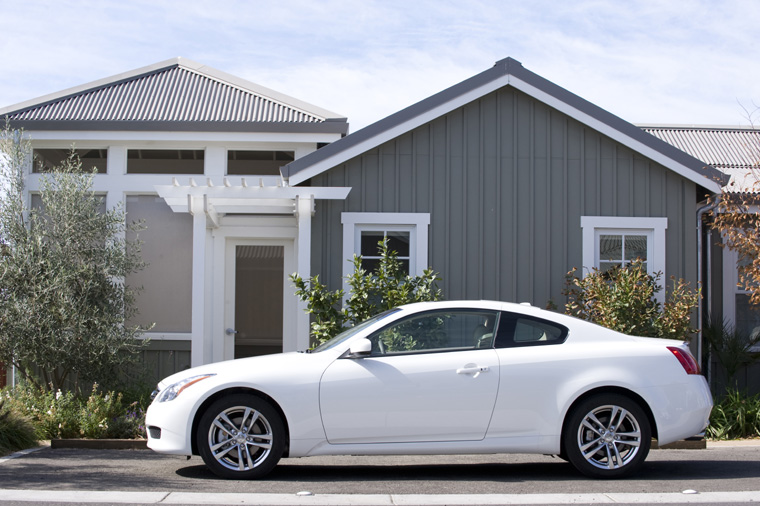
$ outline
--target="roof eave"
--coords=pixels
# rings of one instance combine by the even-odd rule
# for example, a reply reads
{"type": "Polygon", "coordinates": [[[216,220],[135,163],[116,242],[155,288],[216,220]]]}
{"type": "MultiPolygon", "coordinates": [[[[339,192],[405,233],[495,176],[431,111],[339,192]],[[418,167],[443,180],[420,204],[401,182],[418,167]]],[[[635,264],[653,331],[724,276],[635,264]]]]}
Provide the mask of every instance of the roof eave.
{"type": "Polygon", "coordinates": [[[493,67],[377,122],[313,153],[292,162],[282,169],[282,175],[289,179],[290,184],[298,184],[392,138],[478,98],[507,85],[511,86],[555,108],[673,170],[684,177],[716,193],[720,192],[722,173],[620,118],[536,74],[524,68],[521,63],[510,57],[497,62],[493,67]]]}
{"type": "Polygon", "coordinates": [[[89,120],[75,121],[63,121],[47,120],[43,121],[21,120],[10,120],[10,127],[32,131],[165,131],[188,132],[255,132],[284,133],[329,133],[347,135],[349,126],[345,119],[341,120],[336,119],[319,122],[269,122],[195,121],[93,121],[89,120]]]}

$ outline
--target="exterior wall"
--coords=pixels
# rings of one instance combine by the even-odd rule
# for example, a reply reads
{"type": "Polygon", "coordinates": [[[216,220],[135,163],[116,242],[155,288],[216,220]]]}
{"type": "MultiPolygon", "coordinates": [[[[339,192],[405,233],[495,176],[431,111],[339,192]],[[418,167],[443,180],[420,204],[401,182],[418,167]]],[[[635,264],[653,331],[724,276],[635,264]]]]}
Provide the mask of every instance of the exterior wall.
{"type": "Polygon", "coordinates": [[[140,352],[140,361],[142,365],[142,377],[134,378],[140,386],[145,385],[150,387],[154,386],[157,382],[166,377],[177,372],[187,369],[191,366],[191,345],[190,341],[150,341],[146,349],[140,352]]]}
{"type": "Polygon", "coordinates": [[[312,274],[319,274],[333,288],[340,286],[342,259],[341,212],[402,212],[431,213],[428,261],[444,277],[440,284],[446,298],[494,299],[545,305],[551,300],[562,308],[565,274],[573,267],[581,267],[582,244],[580,216],[667,217],[665,277],[683,277],[696,286],[697,273],[695,216],[697,197],[695,184],[519,91],[504,87],[311,179],[311,185],[353,187],[346,202],[318,202],[313,231],[312,274]]]}

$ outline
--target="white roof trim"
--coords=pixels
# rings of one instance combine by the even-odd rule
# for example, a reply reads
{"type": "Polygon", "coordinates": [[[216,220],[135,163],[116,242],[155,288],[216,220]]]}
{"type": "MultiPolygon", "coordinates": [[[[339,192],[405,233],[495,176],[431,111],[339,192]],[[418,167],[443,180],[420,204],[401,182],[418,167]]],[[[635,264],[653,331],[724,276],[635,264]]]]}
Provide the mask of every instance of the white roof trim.
{"type": "Polygon", "coordinates": [[[510,76],[509,84],[532,97],[554,108],[580,122],[592,128],[654,161],[674,171],[683,177],[716,193],[721,193],[720,183],[698,175],[691,169],[674,160],[597,119],[542,91],[514,76],[510,76]]]}
{"type": "Polygon", "coordinates": [[[720,183],[698,174],[693,170],[620,131],[516,77],[511,74],[505,74],[487,83],[460,95],[361,142],[320,161],[289,177],[289,184],[296,185],[405,133],[505,86],[510,85],[537,100],[564,113],[576,120],[590,127],[675,172],[683,177],[716,193],[722,192],[720,183]]]}
{"type": "Polygon", "coordinates": [[[458,96],[453,99],[399,124],[345,150],[341,151],[330,157],[320,161],[306,169],[289,177],[289,184],[296,185],[341,163],[376,147],[392,139],[469,103],[508,84],[509,84],[509,75],[504,75],[479,87],[458,96]]]}

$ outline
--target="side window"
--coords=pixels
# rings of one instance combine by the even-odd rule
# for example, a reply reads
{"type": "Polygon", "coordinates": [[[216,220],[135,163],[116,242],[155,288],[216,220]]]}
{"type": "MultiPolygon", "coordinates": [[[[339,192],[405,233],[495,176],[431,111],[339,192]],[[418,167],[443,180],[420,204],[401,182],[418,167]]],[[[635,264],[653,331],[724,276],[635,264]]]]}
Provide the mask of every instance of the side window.
{"type": "Polygon", "coordinates": [[[559,344],[564,342],[567,336],[568,329],[561,325],[541,319],[521,315],[502,313],[496,343],[497,348],[559,344]]]}
{"type": "Polygon", "coordinates": [[[372,356],[390,355],[403,353],[456,351],[480,348],[489,348],[493,347],[494,333],[498,316],[496,312],[459,310],[441,310],[428,312],[411,316],[380,330],[369,337],[372,344],[372,356]]]}

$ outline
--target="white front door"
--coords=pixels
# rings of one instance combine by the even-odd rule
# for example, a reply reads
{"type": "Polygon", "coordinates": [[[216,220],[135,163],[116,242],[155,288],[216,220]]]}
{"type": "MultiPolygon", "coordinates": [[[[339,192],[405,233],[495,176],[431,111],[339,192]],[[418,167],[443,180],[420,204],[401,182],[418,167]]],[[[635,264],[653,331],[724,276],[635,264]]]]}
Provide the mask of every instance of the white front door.
{"type": "Polygon", "coordinates": [[[288,318],[288,310],[292,311],[293,300],[292,290],[287,274],[292,272],[293,256],[293,242],[285,240],[241,239],[228,239],[226,247],[225,298],[225,359],[241,358],[282,352],[285,336],[293,335],[292,318],[288,318]]]}

